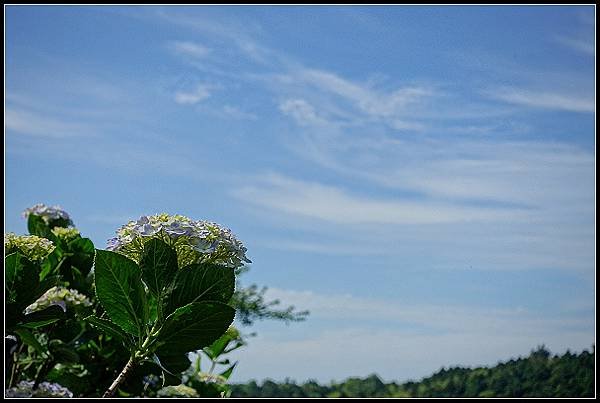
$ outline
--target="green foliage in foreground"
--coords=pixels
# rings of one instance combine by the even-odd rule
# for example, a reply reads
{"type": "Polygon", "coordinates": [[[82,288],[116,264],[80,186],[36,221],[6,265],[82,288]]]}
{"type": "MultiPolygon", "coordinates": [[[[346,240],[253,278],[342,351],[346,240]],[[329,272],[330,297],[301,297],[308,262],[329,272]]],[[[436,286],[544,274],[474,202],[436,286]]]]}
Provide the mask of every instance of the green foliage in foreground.
{"type": "Polygon", "coordinates": [[[265,299],[266,286],[260,289],[255,285],[245,288],[237,281],[240,274],[248,271],[245,247],[229,230],[214,223],[195,221],[183,216],[163,214],[142,217],[123,226],[108,243],[107,250],[97,249],[90,239],[82,237],[67,213],[60,208],[38,204],[25,210],[30,235],[4,234],[5,302],[5,397],[183,397],[226,397],[230,395],[228,381],[237,364],[228,358],[229,353],[246,345],[243,335],[232,324],[236,310],[242,326],[250,326],[255,320],[274,319],[287,322],[304,320],[308,312],[278,307],[279,302],[265,299]]]}
{"type": "Polygon", "coordinates": [[[298,384],[287,380],[283,383],[276,383],[268,380],[259,385],[254,381],[244,384],[231,385],[232,397],[594,397],[595,363],[594,352],[583,351],[579,354],[573,354],[568,351],[563,356],[552,356],[544,347],[540,347],[525,358],[514,359],[491,368],[482,367],[471,369],[458,367],[441,370],[433,375],[418,382],[394,383],[383,383],[377,375],[372,375],[364,379],[350,378],[341,383],[333,383],[329,385],[320,385],[314,381],[298,384]]]}

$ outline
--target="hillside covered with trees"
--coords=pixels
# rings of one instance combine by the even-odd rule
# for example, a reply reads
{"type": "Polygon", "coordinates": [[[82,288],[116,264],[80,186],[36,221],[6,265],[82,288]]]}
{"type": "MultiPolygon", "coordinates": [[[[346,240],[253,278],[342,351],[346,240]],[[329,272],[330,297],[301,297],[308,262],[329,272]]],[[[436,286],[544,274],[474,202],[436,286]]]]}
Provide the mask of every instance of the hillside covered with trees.
{"type": "Polygon", "coordinates": [[[243,384],[232,384],[232,397],[594,397],[595,363],[595,353],[593,348],[591,353],[585,350],[579,354],[574,354],[568,351],[561,356],[551,354],[543,345],[535,350],[526,358],[513,359],[499,364],[493,367],[463,368],[457,367],[441,370],[431,376],[416,382],[394,383],[384,383],[375,373],[363,379],[357,378],[350,378],[343,382],[321,385],[314,381],[298,384],[289,380],[279,384],[267,379],[260,385],[253,381],[243,384]]]}

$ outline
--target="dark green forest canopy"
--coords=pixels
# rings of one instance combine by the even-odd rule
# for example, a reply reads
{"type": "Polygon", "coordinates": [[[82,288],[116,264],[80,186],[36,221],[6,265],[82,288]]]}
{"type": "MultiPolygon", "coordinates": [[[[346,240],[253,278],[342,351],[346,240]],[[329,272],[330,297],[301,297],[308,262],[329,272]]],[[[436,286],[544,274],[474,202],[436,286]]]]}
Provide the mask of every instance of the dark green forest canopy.
{"type": "Polygon", "coordinates": [[[314,381],[297,384],[289,379],[280,384],[267,379],[260,385],[253,381],[243,384],[232,384],[232,397],[595,397],[595,353],[593,348],[591,353],[586,350],[576,355],[568,351],[561,356],[553,355],[544,347],[540,347],[525,358],[514,359],[491,367],[466,368],[456,367],[442,370],[418,382],[384,383],[375,373],[363,379],[357,378],[350,378],[343,382],[321,385],[314,381]]]}

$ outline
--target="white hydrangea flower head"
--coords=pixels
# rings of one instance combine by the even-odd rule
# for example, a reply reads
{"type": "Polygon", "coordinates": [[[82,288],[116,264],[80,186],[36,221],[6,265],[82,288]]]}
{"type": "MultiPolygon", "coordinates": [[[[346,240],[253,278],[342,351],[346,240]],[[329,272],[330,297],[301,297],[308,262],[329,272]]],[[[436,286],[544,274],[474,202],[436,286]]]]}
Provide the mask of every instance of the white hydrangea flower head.
{"type": "Polygon", "coordinates": [[[43,259],[55,249],[53,242],[47,239],[33,235],[17,235],[13,233],[8,233],[4,235],[4,240],[5,254],[9,254],[17,251],[21,253],[30,260],[35,261],[39,261],[43,259]]]}
{"type": "Polygon", "coordinates": [[[204,221],[196,221],[181,215],[170,215],[165,213],[149,216],[143,216],[136,221],[131,221],[117,230],[117,237],[108,240],[107,249],[113,251],[121,253],[139,263],[143,247],[143,243],[150,238],[159,238],[176,250],[180,267],[193,263],[207,262],[221,264],[235,268],[241,267],[245,263],[252,263],[246,256],[246,249],[230,230],[222,227],[217,224],[204,221]]]}
{"type": "Polygon", "coordinates": [[[37,388],[33,390],[34,381],[21,381],[14,387],[6,390],[5,397],[16,397],[20,398],[29,397],[39,397],[62,398],[73,398],[73,392],[57,383],[43,382],[39,384],[37,388]]]}
{"type": "Polygon", "coordinates": [[[60,305],[65,309],[79,307],[79,306],[88,307],[92,305],[91,301],[84,295],[73,289],[69,289],[59,286],[55,286],[46,291],[41,297],[32,304],[27,307],[25,313],[27,314],[44,309],[52,305],[60,305]]]}
{"type": "Polygon", "coordinates": [[[78,229],[74,228],[55,227],[52,229],[52,233],[58,238],[65,242],[68,242],[79,237],[80,233],[78,229]]]}
{"type": "Polygon", "coordinates": [[[39,216],[48,224],[52,221],[61,219],[67,221],[69,225],[72,225],[72,222],[67,212],[66,212],[59,206],[47,206],[41,203],[40,203],[24,210],[23,215],[26,219],[31,214],[39,216]]]}

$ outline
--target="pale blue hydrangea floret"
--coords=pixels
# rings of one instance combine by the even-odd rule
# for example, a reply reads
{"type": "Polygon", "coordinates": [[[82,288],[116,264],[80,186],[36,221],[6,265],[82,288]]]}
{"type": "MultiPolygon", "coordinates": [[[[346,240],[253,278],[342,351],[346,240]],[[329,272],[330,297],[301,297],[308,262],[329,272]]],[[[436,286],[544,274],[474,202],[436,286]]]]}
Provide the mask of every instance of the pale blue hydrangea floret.
{"type": "Polygon", "coordinates": [[[41,382],[35,390],[33,389],[34,381],[21,381],[16,386],[5,391],[5,397],[27,398],[28,397],[43,397],[66,398],[73,398],[73,392],[57,383],[41,382]]]}
{"type": "Polygon", "coordinates": [[[157,214],[150,216],[142,216],[136,221],[131,221],[117,230],[117,237],[108,240],[107,249],[121,253],[139,262],[144,241],[153,237],[158,237],[177,250],[179,266],[183,266],[190,263],[207,262],[217,263],[236,268],[240,267],[245,263],[251,262],[246,256],[246,249],[230,230],[222,227],[215,223],[203,221],[196,221],[180,215],[157,214]]]}
{"type": "Polygon", "coordinates": [[[47,206],[41,203],[40,203],[24,210],[23,215],[26,219],[30,214],[33,214],[39,216],[47,223],[51,221],[60,219],[65,220],[71,225],[72,222],[67,212],[66,212],[59,206],[47,206]]]}
{"type": "Polygon", "coordinates": [[[4,240],[5,254],[9,254],[18,251],[32,261],[39,261],[43,259],[55,249],[53,242],[47,239],[33,235],[17,235],[13,233],[6,233],[4,236],[4,240]]]}
{"type": "Polygon", "coordinates": [[[107,250],[109,250],[113,251],[117,249],[118,249],[121,244],[119,238],[115,237],[110,239],[107,242],[107,250]]]}

